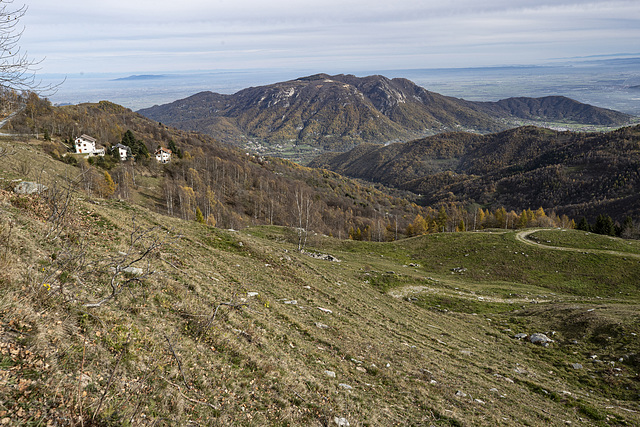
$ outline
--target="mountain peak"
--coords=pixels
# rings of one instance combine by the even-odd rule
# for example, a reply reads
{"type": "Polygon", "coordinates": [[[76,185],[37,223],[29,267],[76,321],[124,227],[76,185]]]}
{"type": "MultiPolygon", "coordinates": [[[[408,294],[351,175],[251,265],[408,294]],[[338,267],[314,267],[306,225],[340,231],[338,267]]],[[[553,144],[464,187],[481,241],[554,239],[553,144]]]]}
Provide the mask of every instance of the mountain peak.
{"type": "Polygon", "coordinates": [[[430,92],[407,79],[399,78],[390,79],[380,75],[361,77],[348,74],[331,75],[320,73],[289,81],[245,89],[233,95],[206,93],[170,104],[143,109],[140,113],[154,120],[186,130],[195,130],[232,144],[247,140],[258,141],[262,146],[272,144],[307,144],[323,150],[344,150],[364,142],[382,143],[410,140],[438,133],[455,130],[465,130],[477,133],[495,132],[514,127],[515,120],[569,122],[594,125],[617,126],[629,123],[630,116],[580,103],[565,97],[523,98],[511,98],[496,102],[471,102],[430,92]]]}

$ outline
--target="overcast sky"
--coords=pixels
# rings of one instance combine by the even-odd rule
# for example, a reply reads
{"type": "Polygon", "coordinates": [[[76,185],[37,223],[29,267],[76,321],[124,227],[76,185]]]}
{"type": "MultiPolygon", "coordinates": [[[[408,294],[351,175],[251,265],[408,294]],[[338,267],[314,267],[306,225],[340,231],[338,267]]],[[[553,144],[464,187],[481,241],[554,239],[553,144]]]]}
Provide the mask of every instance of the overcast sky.
{"type": "MultiPolygon", "coordinates": [[[[573,1],[569,0],[283,0],[108,0],[27,0],[28,12],[22,19],[25,29],[20,45],[34,59],[46,58],[40,67],[43,73],[109,72],[128,73],[175,72],[189,70],[288,68],[315,70],[319,72],[355,72],[359,70],[465,67],[546,63],[565,58],[640,52],[640,0],[573,1]]],[[[14,0],[14,6],[22,5],[21,0],[14,0]]]]}

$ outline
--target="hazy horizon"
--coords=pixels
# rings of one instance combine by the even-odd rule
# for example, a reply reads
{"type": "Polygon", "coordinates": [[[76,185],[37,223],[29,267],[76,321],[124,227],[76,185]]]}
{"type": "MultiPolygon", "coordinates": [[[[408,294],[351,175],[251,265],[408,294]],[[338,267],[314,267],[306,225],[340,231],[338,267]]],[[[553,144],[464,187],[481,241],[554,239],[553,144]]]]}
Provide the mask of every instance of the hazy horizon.
{"type": "Polygon", "coordinates": [[[640,84],[640,55],[636,57],[624,57],[602,60],[566,61],[562,63],[521,66],[497,66],[489,67],[371,70],[348,72],[341,70],[279,69],[214,70],[186,71],[172,73],[140,71],[109,73],[44,74],[40,76],[44,82],[53,83],[65,80],[56,94],[49,97],[54,104],[73,104],[107,100],[135,110],[175,101],[203,91],[232,94],[248,87],[266,85],[319,73],[336,74],[353,74],[360,77],[375,74],[380,74],[390,78],[406,78],[431,91],[473,101],[490,101],[519,96],[537,97],[553,95],[561,95],[600,107],[613,109],[635,115],[640,115],[640,90],[632,88],[640,84]]]}

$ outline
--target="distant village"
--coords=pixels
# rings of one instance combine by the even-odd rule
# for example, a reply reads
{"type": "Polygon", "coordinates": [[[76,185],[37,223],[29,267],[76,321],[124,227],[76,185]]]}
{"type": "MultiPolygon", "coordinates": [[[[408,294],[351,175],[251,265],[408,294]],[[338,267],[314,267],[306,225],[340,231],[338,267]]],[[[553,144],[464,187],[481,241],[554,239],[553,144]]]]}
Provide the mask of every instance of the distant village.
{"type": "MultiPolygon", "coordinates": [[[[83,154],[89,157],[98,156],[102,157],[105,156],[106,151],[104,147],[98,147],[97,140],[89,135],[83,134],[75,139],[74,143],[75,149],[75,153],[79,154],[83,154]]],[[[116,152],[121,161],[126,161],[133,158],[131,147],[119,143],[111,147],[112,152],[116,152]]],[[[159,147],[154,153],[156,161],[163,164],[171,162],[172,150],[164,147],[159,147]]]]}

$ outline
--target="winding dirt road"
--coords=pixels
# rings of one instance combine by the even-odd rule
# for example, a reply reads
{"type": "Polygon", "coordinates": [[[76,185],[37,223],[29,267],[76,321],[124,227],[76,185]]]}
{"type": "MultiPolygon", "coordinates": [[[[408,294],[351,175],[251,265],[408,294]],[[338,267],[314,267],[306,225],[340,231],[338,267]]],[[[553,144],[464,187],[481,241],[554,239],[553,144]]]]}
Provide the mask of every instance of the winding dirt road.
{"type": "Polygon", "coordinates": [[[544,229],[529,229],[518,232],[515,237],[517,241],[528,245],[551,250],[556,250],[581,253],[604,254],[640,259],[640,254],[636,254],[632,253],[609,250],[589,249],[565,247],[561,247],[542,244],[529,239],[528,236],[544,229]]]}

